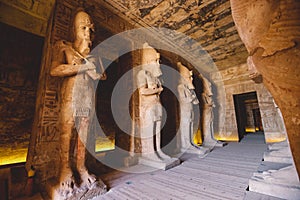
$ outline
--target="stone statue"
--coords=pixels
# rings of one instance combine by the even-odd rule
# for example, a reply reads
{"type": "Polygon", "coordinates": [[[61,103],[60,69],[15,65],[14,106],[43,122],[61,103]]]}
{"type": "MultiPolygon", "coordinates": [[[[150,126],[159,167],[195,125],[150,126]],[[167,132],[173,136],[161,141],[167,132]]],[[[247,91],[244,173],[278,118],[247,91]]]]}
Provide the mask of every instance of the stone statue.
{"type": "Polygon", "coordinates": [[[193,105],[197,105],[200,103],[199,102],[196,95],[194,90],[194,86],[192,82],[193,78],[192,77],[192,71],[191,71],[179,62],[178,61],[177,66],[181,75],[180,83],[177,88],[178,90],[180,109],[180,138],[177,143],[177,148],[182,152],[184,152],[192,147],[192,145],[196,146],[193,142],[194,128],[193,126],[194,122],[194,112],[193,105]]]}
{"type": "Polygon", "coordinates": [[[240,37],[248,51],[249,55],[258,72],[262,75],[264,85],[270,92],[281,110],[284,120],[290,146],[296,169],[298,173],[298,177],[300,177],[300,147],[299,149],[300,137],[299,131],[300,125],[299,121],[300,111],[300,103],[299,99],[300,93],[299,81],[300,67],[299,46],[300,20],[299,15],[294,15],[299,12],[300,1],[295,0],[269,1],[265,0],[261,1],[230,0],[233,19],[240,37]]]}
{"type": "Polygon", "coordinates": [[[262,83],[263,81],[262,75],[258,72],[253,61],[253,60],[252,56],[248,56],[247,60],[248,70],[250,72],[249,77],[250,78],[256,83],[262,83]]]}
{"type": "MultiPolygon", "coordinates": [[[[141,155],[139,162],[149,165],[154,164],[151,166],[158,166],[157,163],[161,163],[160,167],[164,169],[169,168],[169,164],[174,164],[173,161],[175,161],[161,150],[161,134],[162,112],[162,106],[160,100],[160,94],[163,90],[161,82],[159,78],[162,74],[160,67],[159,61],[160,55],[157,51],[146,43],[144,43],[142,51],[142,68],[137,74],[137,82],[139,94],[139,103],[140,129],[142,150],[141,155]]],[[[178,162],[179,165],[179,159],[178,162]]]]}
{"type": "Polygon", "coordinates": [[[89,190],[97,187],[98,193],[104,193],[107,187],[99,180],[97,181],[95,176],[89,173],[85,164],[86,157],[85,146],[87,137],[94,114],[95,97],[94,80],[99,79],[107,79],[103,71],[101,75],[96,72],[95,59],[89,56],[91,44],[91,35],[94,31],[94,26],[90,17],[87,13],[81,11],[76,14],[73,26],[74,37],[74,42],[60,41],[55,44],[54,54],[50,73],[52,76],[63,77],[63,82],[61,88],[61,108],[59,124],[61,132],[60,138],[61,146],[61,168],[59,180],[60,185],[58,191],[61,199],[68,198],[78,192],[84,190],[89,190]],[[76,164],[74,162],[72,148],[71,142],[75,132],[77,139],[77,149],[76,164]],[[75,165],[80,177],[79,181],[75,180],[74,173],[71,168],[75,165]]]}
{"type": "Polygon", "coordinates": [[[203,90],[202,94],[203,106],[203,113],[202,118],[203,118],[202,122],[203,122],[202,126],[203,138],[203,146],[210,147],[208,148],[212,148],[215,146],[223,146],[226,144],[221,142],[214,139],[214,134],[213,123],[214,117],[213,113],[213,109],[215,106],[212,96],[213,96],[211,84],[206,78],[201,75],[199,75],[203,82],[203,90]]]}
{"type": "Polygon", "coordinates": [[[299,199],[300,193],[299,185],[300,181],[300,150],[299,146],[300,140],[299,128],[300,104],[299,98],[300,94],[299,80],[300,70],[300,56],[299,58],[300,51],[299,46],[300,20],[299,15],[294,15],[299,12],[300,2],[296,0],[269,1],[265,0],[261,1],[230,0],[232,12],[232,16],[241,39],[245,45],[253,63],[257,70],[262,76],[264,84],[269,91],[279,107],[283,116],[287,133],[288,142],[294,162],[291,166],[264,171],[258,175],[254,174],[254,177],[249,180],[249,191],[260,192],[265,194],[285,199],[299,199]]]}
{"type": "Polygon", "coordinates": [[[206,155],[209,151],[209,149],[202,146],[201,147],[196,145],[193,140],[194,132],[194,111],[193,106],[199,104],[199,101],[194,90],[194,86],[192,82],[193,78],[192,77],[192,72],[178,61],[177,66],[179,71],[181,75],[180,83],[177,88],[178,90],[180,109],[180,128],[179,126],[180,134],[180,138],[177,144],[177,150],[183,153],[188,153],[197,154],[202,157],[206,155]]]}

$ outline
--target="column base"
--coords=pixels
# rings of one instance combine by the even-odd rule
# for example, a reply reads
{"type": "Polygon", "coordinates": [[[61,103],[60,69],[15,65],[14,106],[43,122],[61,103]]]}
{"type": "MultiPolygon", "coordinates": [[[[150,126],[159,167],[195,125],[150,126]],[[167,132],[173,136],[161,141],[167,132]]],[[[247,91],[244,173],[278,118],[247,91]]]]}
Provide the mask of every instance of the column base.
{"type": "Polygon", "coordinates": [[[127,167],[128,167],[138,164],[138,160],[139,161],[137,156],[133,155],[134,156],[128,156],[124,158],[124,166],[127,167]]]}
{"type": "Polygon", "coordinates": [[[291,165],[278,170],[272,170],[270,169],[261,173],[254,173],[253,177],[249,180],[249,191],[251,191],[268,195],[280,198],[286,199],[295,200],[299,199],[300,195],[300,185],[295,167],[291,165]]]}
{"type": "Polygon", "coordinates": [[[272,162],[283,163],[288,163],[292,164],[293,162],[293,160],[292,155],[288,146],[286,147],[279,148],[277,149],[273,149],[266,152],[264,152],[264,157],[263,155],[264,161],[272,162]]]}
{"type": "Polygon", "coordinates": [[[176,158],[164,159],[163,160],[158,158],[152,159],[154,158],[150,158],[144,157],[143,156],[138,158],[138,163],[144,165],[159,169],[166,170],[167,170],[176,166],[180,164],[180,160],[176,158]]]}
{"type": "Polygon", "coordinates": [[[201,158],[205,157],[211,150],[212,149],[202,146],[197,147],[191,146],[188,148],[182,148],[176,152],[180,152],[176,154],[175,157],[180,157],[184,154],[186,153],[190,154],[194,154],[199,156],[201,158]]]}
{"type": "Polygon", "coordinates": [[[211,142],[204,142],[203,145],[204,147],[211,148],[211,149],[215,147],[223,147],[227,145],[228,143],[220,141],[213,141],[211,142]]]}

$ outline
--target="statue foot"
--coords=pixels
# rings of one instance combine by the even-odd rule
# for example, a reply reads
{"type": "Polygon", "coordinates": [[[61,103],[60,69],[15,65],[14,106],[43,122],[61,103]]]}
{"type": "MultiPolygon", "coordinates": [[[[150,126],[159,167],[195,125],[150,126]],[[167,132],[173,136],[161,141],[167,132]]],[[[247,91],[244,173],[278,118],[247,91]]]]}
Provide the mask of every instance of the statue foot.
{"type": "Polygon", "coordinates": [[[81,179],[82,181],[82,185],[86,186],[89,189],[93,188],[96,184],[97,183],[97,179],[95,175],[91,174],[89,174],[87,170],[82,170],[84,171],[80,172],[81,179]]]}
{"type": "Polygon", "coordinates": [[[71,196],[75,193],[76,186],[75,183],[75,179],[71,170],[62,170],[60,177],[60,179],[59,184],[60,182],[59,191],[60,195],[64,198],[67,198],[71,196]]]}
{"type": "Polygon", "coordinates": [[[167,160],[172,158],[160,150],[158,151],[157,152],[158,156],[164,160],[167,160]]]}
{"type": "Polygon", "coordinates": [[[156,161],[162,161],[163,160],[160,156],[159,158],[158,154],[155,152],[152,153],[142,154],[142,157],[149,160],[156,161]]]}
{"type": "Polygon", "coordinates": [[[96,176],[92,174],[89,174],[87,170],[85,169],[86,170],[82,170],[80,174],[82,181],[81,186],[81,190],[84,194],[85,199],[91,199],[99,195],[101,195],[107,192],[107,186],[101,181],[103,180],[97,180],[96,176]]]}

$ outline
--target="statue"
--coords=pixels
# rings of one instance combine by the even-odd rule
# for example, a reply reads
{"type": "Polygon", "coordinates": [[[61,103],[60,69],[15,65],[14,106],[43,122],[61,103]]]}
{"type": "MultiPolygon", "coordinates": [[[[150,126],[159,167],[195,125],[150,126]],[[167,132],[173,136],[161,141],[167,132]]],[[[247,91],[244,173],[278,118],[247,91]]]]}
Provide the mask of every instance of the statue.
{"type": "Polygon", "coordinates": [[[281,110],[284,120],[290,147],[299,180],[300,174],[300,147],[299,149],[300,136],[299,132],[300,124],[298,120],[300,115],[300,103],[299,99],[300,93],[299,81],[300,67],[299,69],[300,62],[298,41],[299,41],[300,20],[299,16],[293,13],[299,13],[300,2],[296,0],[289,1],[285,0],[279,1],[258,1],[236,0],[230,0],[233,19],[240,37],[244,44],[254,65],[263,78],[263,82],[265,86],[269,91],[281,110]]]}
{"type": "Polygon", "coordinates": [[[197,105],[200,103],[199,102],[196,95],[194,90],[194,86],[192,82],[192,71],[189,71],[185,66],[181,64],[182,63],[178,61],[177,66],[182,77],[181,78],[179,86],[178,84],[178,89],[180,108],[180,139],[178,143],[178,147],[182,149],[182,151],[184,151],[190,147],[193,142],[193,136],[194,132],[193,130],[194,116],[193,105],[197,105]]]}
{"type": "Polygon", "coordinates": [[[51,76],[63,77],[63,82],[61,88],[61,108],[59,125],[61,132],[60,138],[61,146],[61,167],[59,181],[60,185],[58,191],[61,199],[70,197],[82,190],[89,190],[97,187],[98,193],[104,193],[107,187],[99,180],[97,181],[95,176],[89,173],[85,164],[86,157],[85,146],[87,137],[94,114],[95,101],[94,90],[94,81],[98,79],[102,80],[106,79],[103,68],[102,74],[96,73],[95,58],[89,56],[91,44],[91,35],[94,30],[94,26],[90,17],[87,13],[81,11],[76,14],[73,26],[74,37],[74,42],[60,41],[55,44],[54,55],[50,72],[51,76]],[[77,147],[76,168],[80,176],[79,185],[75,178],[72,169],[72,161],[73,155],[71,142],[75,131],[77,139],[77,147]]]}
{"type": "Polygon", "coordinates": [[[201,75],[199,75],[203,82],[203,90],[202,94],[203,106],[203,116],[202,114],[203,122],[202,130],[203,134],[203,146],[210,147],[208,148],[212,148],[215,146],[223,146],[226,144],[222,142],[215,140],[214,137],[213,121],[214,117],[213,113],[213,109],[215,105],[212,98],[213,94],[212,91],[211,84],[206,78],[201,75]]]}
{"type": "Polygon", "coordinates": [[[173,159],[164,153],[161,149],[161,135],[162,111],[162,106],[160,100],[160,94],[163,90],[161,82],[159,78],[162,74],[159,62],[160,54],[153,48],[146,43],[144,43],[142,51],[142,68],[137,74],[137,82],[139,94],[139,100],[140,104],[139,108],[140,122],[140,129],[142,150],[141,154],[140,163],[145,164],[152,165],[148,163],[152,163],[154,167],[159,163],[161,168],[166,169],[170,167],[170,164],[174,165],[174,161],[179,164],[179,159],[173,159]]]}
{"type": "Polygon", "coordinates": [[[180,109],[180,139],[177,143],[177,149],[183,152],[199,154],[207,154],[207,149],[196,145],[193,141],[194,129],[194,112],[193,105],[198,105],[199,101],[194,90],[195,88],[192,82],[193,78],[192,77],[192,72],[178,61],[177,66],[181,75],[180,83],[178,86],[178,90],[180,109]]]}

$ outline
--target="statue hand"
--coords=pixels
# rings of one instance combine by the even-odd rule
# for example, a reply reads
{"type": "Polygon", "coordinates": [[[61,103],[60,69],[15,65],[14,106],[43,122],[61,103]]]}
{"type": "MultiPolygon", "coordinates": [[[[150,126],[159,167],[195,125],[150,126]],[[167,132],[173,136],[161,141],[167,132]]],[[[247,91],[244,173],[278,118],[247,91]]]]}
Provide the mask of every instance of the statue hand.
{"type": "Polygon", "coordinates": [[[83,70],[92,70],[96,69],[96,65],[95,67],[94,63],[91,62],[86,59],[84,60],[85,62],[82,66],[83,70]]]}
{"type": "Polygon", "coordinates": [[[107,77],[106,73],[102,73],[104,74],[101,74],[100,80],[106,80],[107,78],[107,77]]]}
{"type": "Polygon", "coordinates": [[[157,89],[159,93],[163,91],[163,87],[161,87],[157,88],[157,89]]]}
{"type": "Polygon", "coordinates": [[[88,64],[87,62],[87,66],[88,70],[92,70],[96,69],[96,67],[93,63],[89,62],[88,64]]]}
{"type": "Polygon", "coordinates": [[[194,105],[199,104],[199,102],[197,98],[195,98],[192,102],[194,105]]]}

